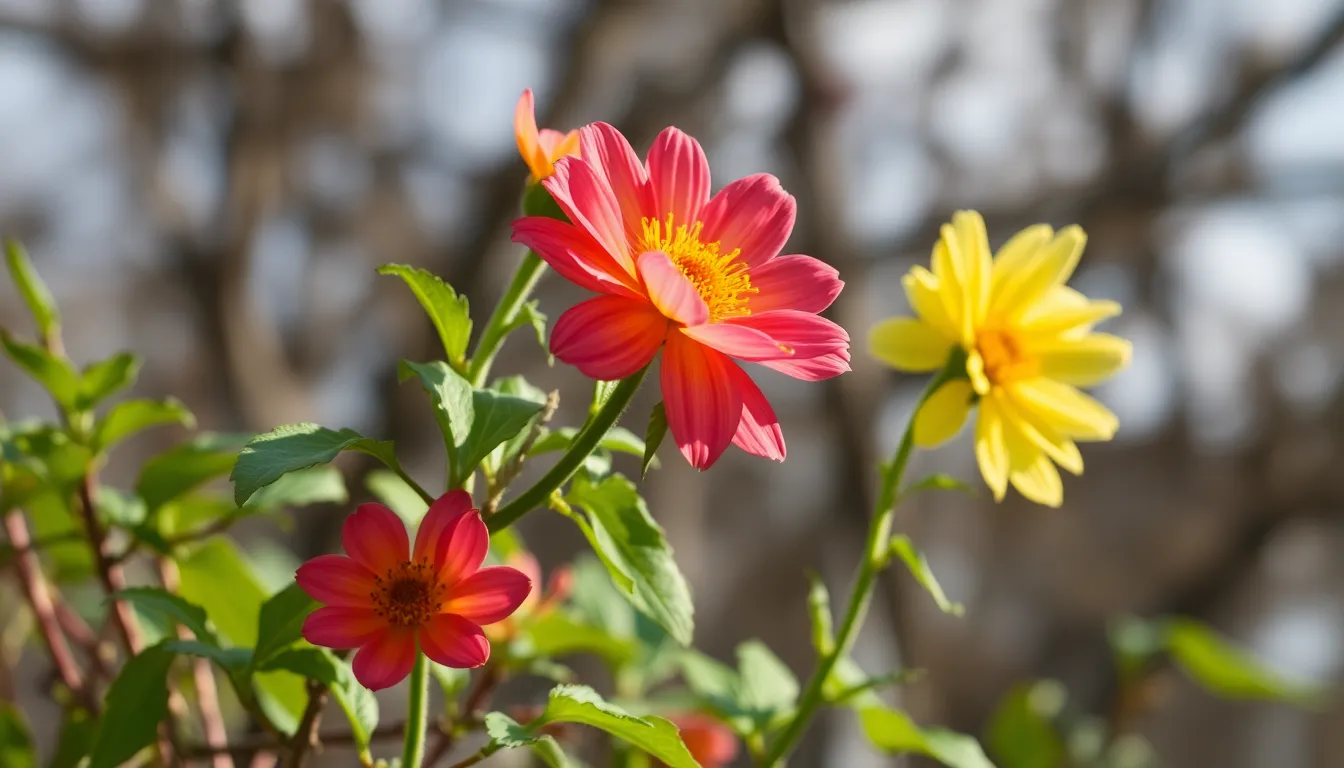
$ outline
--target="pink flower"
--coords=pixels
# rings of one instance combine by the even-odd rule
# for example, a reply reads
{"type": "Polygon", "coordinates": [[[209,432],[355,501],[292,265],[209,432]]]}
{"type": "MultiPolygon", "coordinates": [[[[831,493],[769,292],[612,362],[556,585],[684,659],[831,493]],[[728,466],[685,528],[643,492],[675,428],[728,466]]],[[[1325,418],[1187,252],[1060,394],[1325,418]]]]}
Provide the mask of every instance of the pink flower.
{"type": "Polygon", "coordinates": [[[538,130],[534,109],[534,98],[531,89],[525,89],[515,108],[514,128],[516,140],[520,154],[531,171],[532,180],[537,181],[550,176],[554,170],[554,161],[567,155],[575,154],[580,150],[577,130],[564,133],[549,129],[538,130]]]}
{"type": "Polygon", "coordinates": [[[418,649],[435,662],[458,669],[482,666],[490,656],[490,645],[481,627],[503,620],[517,609],[532,589],[528,577],[511,567],[481,568],[489,546],[489,534],[469,495],[461,490],[449,492],[433,503],[421,524],[412,550],[402,521],[384,505],[366,502],[345,520],[342,537],[347,556],[325,554],[303,563],[295,576],[301,588],[324,606],[313,612],[303,624],[303,637],[315,645],[336,649],[359,649],[353,660],[354,675],[362,685],[376,691],[401,682],[411,671],[418,649]]]}
{"type": "MultiPolygon", "coordinates": [[[[485,628],[486,635],[493,642],[506,642],[516,637],[523,625],[543,618],[564,602],[572,588],[572,574],[568,566],[554,569],[543,596],[537,589],[531,590],[516,612],[507,619],[485,628]]],[[[541,566],[533,555],[524,551],[519,551],[507,557],[507,564],[525,575],[534,585],[542,582],[541,566]]]]}
{"type": "Polygon", "coordinates": [[[751,453],[782,461],[786,447],[776,415],[763,394],[735,360],[756,362],[799,379],[817,381],[849,370],[848,333],[817,314],[828,307],[844,286],[835,269],[807,255],[778,255],[793,230],[796,203],[772,175],[759,174],[732,182],[711,199],[709,166],[699,143],[675,127],[662,131],[642,163],[624,137],[611,125],[595,123],[580,129],[580,157],[562,157],[542,183],[573,224],[534,215],[515,220],[513,240],[529,246],[565,278],[600,295],[565,311],[552,329],[550,351],[591,378],[614,381],[639,371],[663,348],[661,387],[670,429],[685,458],[699,470],[710,467],[731,442],[751,453]]]}

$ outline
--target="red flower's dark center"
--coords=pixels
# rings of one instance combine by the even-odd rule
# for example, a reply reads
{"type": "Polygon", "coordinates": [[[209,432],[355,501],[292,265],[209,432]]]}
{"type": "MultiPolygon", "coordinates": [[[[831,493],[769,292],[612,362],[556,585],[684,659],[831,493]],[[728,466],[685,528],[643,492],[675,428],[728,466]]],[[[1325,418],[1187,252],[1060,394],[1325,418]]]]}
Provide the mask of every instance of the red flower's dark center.
{"type": "Polygon", "coordinates": [[[423,559],[403,563],[390,569],[382,576],[375,576],[375,588],[371,595],[377,615],[394,625],[409,627],[422,626],[438,613],[444,596],[445,588],[437,579],[431,562],[423,559]]]}

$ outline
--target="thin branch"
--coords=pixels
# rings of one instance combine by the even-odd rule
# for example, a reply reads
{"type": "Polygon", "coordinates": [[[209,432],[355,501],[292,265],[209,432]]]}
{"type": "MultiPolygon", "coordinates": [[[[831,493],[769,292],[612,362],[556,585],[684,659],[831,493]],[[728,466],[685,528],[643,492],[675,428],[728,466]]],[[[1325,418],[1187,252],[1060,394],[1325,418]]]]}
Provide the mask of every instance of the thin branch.
{"type": "Polygon", "coordinates": [[[482,516],[487,518],[496,511],[508,487],[520,473],[529,453],[539,438],[541,433],[553,418],[559,405],[560,394],[558,390],[553,390],[549,394],[543,408],[517,453],[505,467],[501,468],[491,485],[489,497],[482,511],[482,516]]]}
{"type": "Polygon", "coordinates": [[[286,768],[300,768],[308,750],[319,748],[319,728],[321,715],[330,694],[326,686],[310,681],[307,687],[308,702],[299,725],[291,742],[288,755],[285,760],[286,768]]]}
{"type": "MultiPolygon", "coordinates": [[[[192,658],[191,665],[204,736],[210,746],[221,749],[227,746],[227,731],[224,721],[211,662],[207,658],[192,658]]],[[[180,589],[180,573],[175,562],[165,557],[158,560],[159,575],[164,587],[168,592],[176,594],[180,589]]],[[[234,762],[226,752],[219,752],[212,757],[213,768],[234,768],[234,762]]],[[[193,633],[184,627],[178,627],[179,636],[185,639],[194,639],[193,633]]]]}
{"type": "MultiPolygon", "coordinates": [[[[285,751],[287,744],[271,735],[259,733],[235,737],[225,748],[215,748],[205,744],[186,745],[181,752],[184,760],[202,759],[221,753],[229,754],[240,760],[245,760],[248,756],[260,752],[285,751]]],[[[406,725],[405,721],[398,721],[381,725],[369,735],[370,742],[388,741],[402,738],[406,725]]],[[[324,745],[353,745],[356,741],[354,732],[344,731],[318,734],[317,741],[324,745]]]]}

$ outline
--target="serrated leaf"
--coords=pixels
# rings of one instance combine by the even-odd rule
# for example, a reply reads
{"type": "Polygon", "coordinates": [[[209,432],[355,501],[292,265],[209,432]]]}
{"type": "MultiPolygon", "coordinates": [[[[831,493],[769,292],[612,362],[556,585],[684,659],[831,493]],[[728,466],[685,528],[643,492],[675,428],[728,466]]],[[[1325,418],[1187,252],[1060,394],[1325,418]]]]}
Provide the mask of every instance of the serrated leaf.
{"type": "Polygon", "coordinates": [[[79,395],[80,385],[80,378],[68,360],[53,355],[44,349],[15,340],[4,330],[0,328],[0,344],[11,360],[44,387],[60,407],[66,410],[74,410],[79,395]]]}
{"type": "Polygon", "coordinates": [[[268,511],[326,503],[342,504],[349,500],[343,475],[337,468],[326,465],[319,465],[310,468],[287,473],[273,483],[258,490],[242,508],[246,511],[268,511]]]}
{"type": "Polygon", "coordinates": [[[816,572],[809,572],[809,585],[808,605],[811,627],[811,634],[813,646],[820,658],[829,655],[834,648],[834,635],[829,593],[824,582],[816,572]]]}
{"type": "Polygon", "coordinates": [[[660,400],[652,409],[646,429],[643,456],[641,467],[641,475],[647,474],[648,469],[656,462],[656,453],[667,433],[668,425],[664,403],[660,400]]]}
{"type": "Polygon", "coordinates": [[[933,574],[924,555],[916,550],[908,536],[902,534],[893,537],[890,544],[890,552],[902,561],[917,581],[933,598],[938,607],[945,613],[960,616],[964,614],[964,606],[948,599],[933,574]]]}
{"type": "Polygon", "coordinates": [[[800,691],[797,679],[789,669],[766,645],[755,639],[739,645],[736,651],[739,665],[740,689],[737,698],[743,709],[761,714],[763,719],[794,706],[800,691]]]}
{"type": "Polygon", "coordinates": [[[140,399],[123,401],[113,405],[106,416],[96,425],[93,442],[95,450],[105,450],[138,432],[152,427],[175,424],[195,428],[195,418],[181,402],[171,397],[162,401],[140,399]]]}
{"type": "Polygon", "coordinates": [[[126,662],[106,693],[104,712],[91,754],[89,768],[117,768],[154,742],[158,724],[167,717],[168,693],[166,679],[175,654],[160,646],[151,646],[126,662]]]}
{"type": "Polygon", "coordinates": [[[375,469],[365,476],[365,486],[376,498],[395,512],[411,529],[415,529],[428,511],[428,504],[400,477],[396,473],[383,469],[375,469]]]}
{"type": "Polygon", "coordinates": [[[464,441],[458,447],[457,466],[458,482],[465,480],[495,447],[520,434],[545,405],[523,397],[512,396],[489,390],[475,390],[472,394],[474,417],[470,432],[464,441]]]}
{"type": "Polygon", "coordinates": [[[272,656],[297,642],[301,637],[302,626],[309,614],[317,607],[317,603],[296,584],[292,584],[268,599],[262,604],[259,614],[257,638],[254,655],[254,664],[260,664],[272,656]]]}
{"type": "Polygon", "coordinates": [[[879,706],[865,708],[859,712],[862,728],[869,741],[884,752],[895,754],[908,753],[923,754],[953,768],[994,768],[984,751],[973,737],[939,728],[922,729],[903,712],[879,706]]]}
{"type": "Polygon", "coordinates": [[[422,364],[402,359],[398,368],[398,378],[403,383],[413,376],[418,378],[434,405],[436,419],[443,434],[446,448],[456,456],[456,448],[465,442],[473,427],[475,420],[473,389],[470,383],[448,365],[440,360],[422,364]]]}
{"type": "Polygon", "coordinates": [[[235,502],[241,507],[258,490],[274,482],[287,473],[330,462],[343,451],[350,450],[368,453],[395,470],[398,466],[392,443],[371,440],[350,429],[332,430],[313,423],[300,423],[280,427],[251,439],[239,454],[230,476],[235,485],[235,502]]]}
{"type": "Polygon", "coordinates": [[[1165,621],[1166,646],[1174,661],[1200,685],[1213,694],[1227,698],[1283,701],[1311,705],[1321,692],[1308,685],[1291,681],[1277,674],[1248,653],[1221,637],[1208,626],[1192,619],[1177,618],[1165,621]]]}
{"type": "Polygon", "coordinates": [[[1002,699],[991,719],[987,734],[989,750],[1001,768],[1037,768],[1041,766],[1065,765],[1065,746],[1063,738],[1052,722],[1060,714],[1066,695],[1062,686],[1056,681],[1039,681],[1034,683],[1017,685],[1002,699]]]}
{"type": "Polygon", "coordinates": [[[123,589],[114,596],[119,599],[130,603],[141,611],[163,617],[190,630],[198,640],[218,647],[219,642],[214,630],[210,625],[205,609],[179,596],[160,588],[146,587],[123,589]]]}
{"type": "Polygon", "coordinates": [[[346,716],[351,726],[355,744],[362,754],[367,755],[372,734],[376,730],[379,718],[379,711],[377,701],[373,693],[357,682],[348,663],[338,658],[324,648],[296,648],[283,651],[272,657],[263,667],[272,671],[283,670],[326,685],[346,716]]]}
{"type": "Polygon", "coordinates": [[[60,332],[60,314],[50,290],[34,268],[26,251],[20,243],[11,239],[5,239],[6,260],[9,272],[21,296],[31,312],[43,338],[51,338],[60,332]]]}
{"type": "Polygon", "coordinates": [[[504,333],[509,334],[525,325],[530,325],[534,330],[538,343],[543,349],[547,349],[546,337],[547,323],[548,317],[539,310],[539,301],[534,299],[522,305],[512,320],[505,328],[504,333]]]}
{"type": "Polygon", "coordinates": [[[234,466],[241,443],[236,437],[204,435],[152,458],[143,465],[135,491],[145,502],[151,514],[168,502],[178,498],[200,485],[229,473],[234,466]]]}
{"type": "Polygon", "coordinates": [[[458,295],[451,286],[438,277],[425,270],[401,264],[387,264],[378,269],[379,274],[400,276],[413,293],[435,326],[445,351],[446,358],[459,368],[463,363],[472,328],[467,297],[458,295]]]}
{"type": "Polygon", "coordinates": [[[693,606],[688,585],[677,566],[670,546],[631,482],[618,474],[610,476],[595,486],[580,474],[575,479],[565,500],[587,511],[587,522],[591,529],[591,540],[616,583],[623,588],[623,595],[637,608],[665,628],[681,645],[690,645],[694,633],[693,606]]]}
{"type": "Polygon", "coordinates": [[[76,405],[78,410],[86,410],[94,408],[100,402],[120,390],[131,385],[137,377],[140,366],[140,360],[132,354],[123,352],[105,360],[90,364],[82,373],[76,405]]]}
{"type": "MultiPolygon", "coordinates": [[[[530,418],[524,428],[492,450],[485,460],[482,466],[491,473],[495,473],[509,460],[516,456],[541,417],[540,412],[530,418]]],[[[491,389],[502,394],[514,396],[536,403],[544,409],[548,399],[547,393],[529,383],[521,376],[510,376],[492,383],[491,389]]]]}
{"type": "Polygon", "coordinates": [[[37,764],[36,750],[25,719],[20,711],[12,704],[0,702],[0,766],[7,768],[36,768],[37,764]]]}
{"type": "Polygon", "coordinates": [[[698,764],[687,749],[675,725],[665,719],[655,716],[637,717],[606,701],[588,686],[562,685],[551,690],[546,708],[541,717],[528,725],[528,730],[535,732],[543,725],[553,723],[577,723],[594,727],[623,740],[655,757],[671,768],[700,768],[698,764]]]}

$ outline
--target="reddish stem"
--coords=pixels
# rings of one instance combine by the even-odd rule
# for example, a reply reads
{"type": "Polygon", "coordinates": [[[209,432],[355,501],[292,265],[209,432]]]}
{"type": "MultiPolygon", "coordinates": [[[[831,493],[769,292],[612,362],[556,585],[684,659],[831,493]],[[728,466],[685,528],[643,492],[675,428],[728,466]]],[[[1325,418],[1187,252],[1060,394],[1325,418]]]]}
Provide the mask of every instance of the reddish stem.
{"type": "Polygon", "coordinates": [[[40,561],[31,547],[32,541],[25,518],[20,510],[13,509],[4,515],[4,526],[11,543],[15,550],[15,565],[21,586],[35,617],[42,640],[54,662],[61,680],[72,691],[84,696],[84,679],[61,627],[49,589],[40,569],[40,561]]]}

